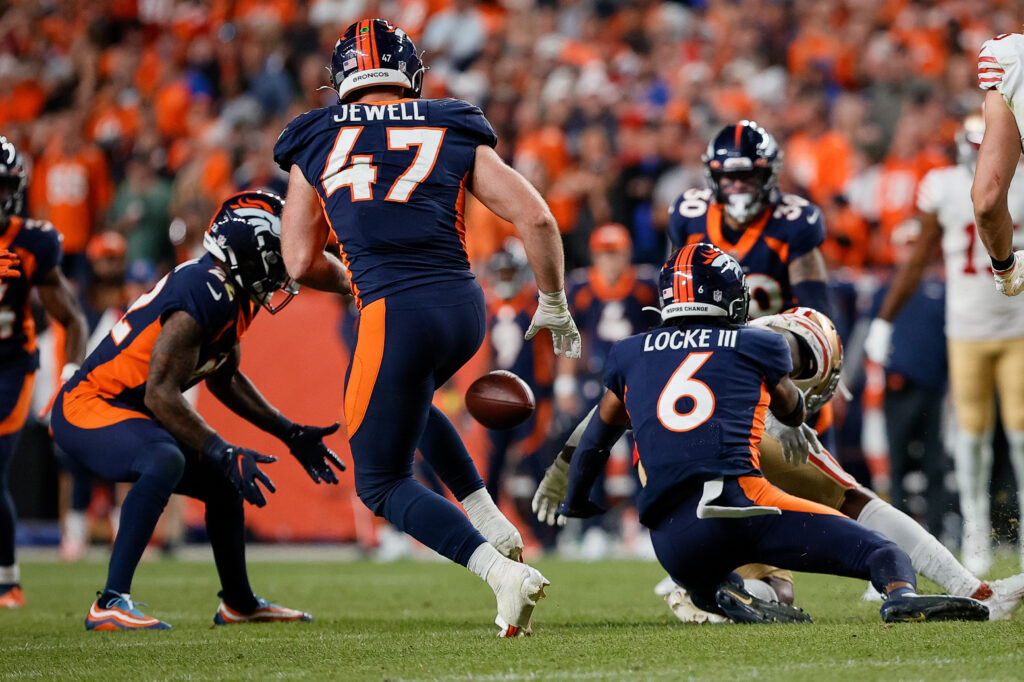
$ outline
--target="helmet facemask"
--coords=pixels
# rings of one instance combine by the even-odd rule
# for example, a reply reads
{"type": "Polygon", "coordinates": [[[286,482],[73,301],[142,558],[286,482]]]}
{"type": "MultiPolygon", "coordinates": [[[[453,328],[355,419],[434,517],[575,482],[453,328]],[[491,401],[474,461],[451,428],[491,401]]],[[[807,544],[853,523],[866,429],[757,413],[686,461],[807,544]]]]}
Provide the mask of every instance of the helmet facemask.
{"type": "Polygon", "coordinates": [[[0,135],[0,223],[6,223],[10,217],[19,215],[22,211],[27,180],[26,173],[23,161],[13,144],[6,138],[0,135]]]}

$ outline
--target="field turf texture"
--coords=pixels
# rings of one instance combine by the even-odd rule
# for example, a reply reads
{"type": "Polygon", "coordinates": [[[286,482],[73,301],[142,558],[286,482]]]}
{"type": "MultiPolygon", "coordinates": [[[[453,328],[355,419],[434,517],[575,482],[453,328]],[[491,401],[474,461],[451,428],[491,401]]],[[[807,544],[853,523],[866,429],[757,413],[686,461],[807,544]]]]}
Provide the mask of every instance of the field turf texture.
{"type": "MultiPolygon", "coordinates": [[[[815,617],[816,625],[734,626],[690,626],[678,622],[651,589],[663,575],[656,563],[623,560],[598,563],[577,563],[551,559],[534,564],[553,582],[535,614],[533,638],[497,640],[491,589],[463,569],[436,562],[251,562],[250,574],[257,593],[283,605],[312,612],[315,623],[212,627],[218,587],[213,563],[166,560],[143,562],[136,576],[133,598],[149,603],[142,611],[174,624],[170,632],[85,632],[82,621],[105,576],[105,563],[23,562],[22,572],[28,607],[0,612],[0,679],[195,680],[236,679],[434,680],[608,680],[629,679],[775,680],[1024,679],[1024,612],[1007,622],[883,625],[878,615],[879,604],[859,600],[866,584],[858,580],[803,574],[797,575],[797,603],[815,617]]],[[[994,577],[1012,574],[1016,564],[1008,557],[997,562],[994,577]]],[[[924,580],[920,591],[939,591],[924,580]]]]}

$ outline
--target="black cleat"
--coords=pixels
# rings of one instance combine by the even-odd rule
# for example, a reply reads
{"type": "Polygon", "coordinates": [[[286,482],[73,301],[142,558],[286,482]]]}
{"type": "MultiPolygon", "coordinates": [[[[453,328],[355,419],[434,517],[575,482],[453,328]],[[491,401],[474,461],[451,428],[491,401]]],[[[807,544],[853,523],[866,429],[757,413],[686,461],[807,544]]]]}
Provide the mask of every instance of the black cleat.
{"type": "Polygon", "coordinates": [[[727,580],[718,589],[716,593],[716,602],[725,614],[735,623],[750,624],[781,623],[813,623],[812,619],[806,612],[794,606],[777,602],[765,601],[750,594],[741,586],[727,580]]]}
{"type": "Polygon", "coordinates": [[[906,595],[887,600],[882,606],[880,612],[884,622],[889,623],[960,620],[965,621],[984,621],[989,619],[989,608],[978,600],[966,597],[956,597],[945,595],[906,595]]]}

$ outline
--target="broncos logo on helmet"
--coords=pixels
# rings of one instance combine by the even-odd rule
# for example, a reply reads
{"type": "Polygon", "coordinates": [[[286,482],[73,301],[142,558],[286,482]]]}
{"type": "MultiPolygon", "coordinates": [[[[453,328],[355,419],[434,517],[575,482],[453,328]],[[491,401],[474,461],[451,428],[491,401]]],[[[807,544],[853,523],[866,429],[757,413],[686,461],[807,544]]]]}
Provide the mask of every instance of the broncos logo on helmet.
{"type": "Polygon", "coordinates": [[[419,98],[425,69],[413,42],[404,31],[382,18],[364,20],[351,24],[336,44],[332,56],[330,70],[331,84],[338,93],[339,101],[343,102],[355,91],[362,88],[383,85],[396,85],[404,87],[408,96],[419,98]]]}
{"type": "Polygon", "coordinates": [[[698,243],[683,247],[670,256],[662,268],[659,280],[661,291],[661,314],[663,321],[682,316],[703,316],[726,317],[729,322],[741,324],[746,322],[749,303],[749,293],[741,266],[734,258],[712,244],[698,243]]]}
{"type": "Polygon", "coordinates": [[[284,308],[298,291],[286,270],[281,253],[281,218],[285,201],[273,193],[261,191],[246,191],[233,196],[226,200],[213,218],[204,238],[204,248],[215,258],[226,266],[237,283],[251,298],[273,314],[284,308]],[[288,295],[278,306],[271,305],[271,298],[277,290],[284,290],[288,295]]]}

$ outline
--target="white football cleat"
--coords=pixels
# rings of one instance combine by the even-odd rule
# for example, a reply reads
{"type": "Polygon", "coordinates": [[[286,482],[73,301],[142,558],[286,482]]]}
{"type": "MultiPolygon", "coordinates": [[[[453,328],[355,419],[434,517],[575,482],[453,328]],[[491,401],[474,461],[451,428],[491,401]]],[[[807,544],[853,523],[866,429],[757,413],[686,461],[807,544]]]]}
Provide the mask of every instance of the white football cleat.
{"type": "Polygon", "coordinates": [[[528,635],[532,632],[531,616],[538,600],[545,597],[544,590],[550,583],[539,571],[525,564],[509,561],[504,561],[494,569],[502,572],[498,585],[494,590],[497,601],[498,613],[494,621],[501,629],[497,637],[512,637],[528,635]]]}
{"type": "Polygon", "coordinates": [[[681,587],[675,586],[664,598],[670,609],[677,618],[684,623],[697,624],[719,624],[732,622],[727,617],[702,610],[695,605],[690,598],[687,591],[681,587]]]}
{"type": "Polygon", "coordinates": [[[654,588],[654,593],[660,597],[665,598],[674,590],[678,587],[671,576],[667,576],[657,583],[654,588]]]}
{"type": "Polygon", "coordinates": [[[1009,620],[1019,607],[1024,596],[1024,572],[1007,578],[986,582],[992,591],[992,595],[982,602],[989,607],[989,620],[1009,620]]]}
{"type": "Polygon", "coordinates": [[[861,597],[861,600],[867,602],[878,602],[880,603],[885,601],[885,597],[869,582],[864,592],[861,597]]]}

